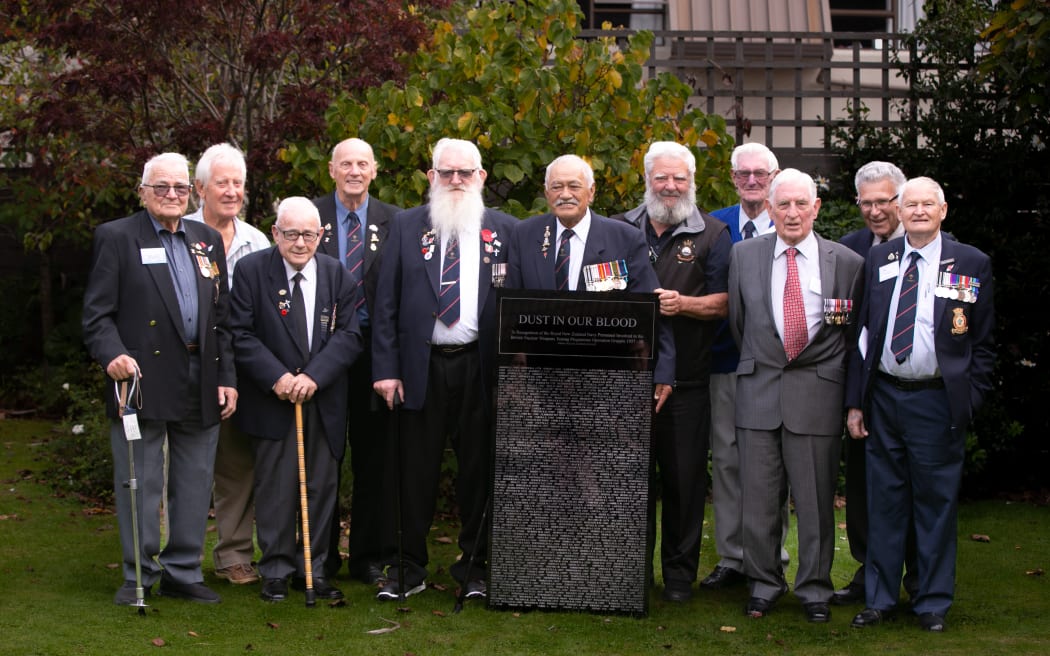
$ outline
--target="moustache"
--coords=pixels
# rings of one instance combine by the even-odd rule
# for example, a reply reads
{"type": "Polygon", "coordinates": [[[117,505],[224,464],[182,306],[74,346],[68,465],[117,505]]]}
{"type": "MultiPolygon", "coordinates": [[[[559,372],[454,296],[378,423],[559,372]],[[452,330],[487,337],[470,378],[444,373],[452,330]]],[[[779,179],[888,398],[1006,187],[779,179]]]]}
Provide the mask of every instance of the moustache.
{"type": "Polygon", "coordinates": [[[569,205],[578,206],[579,202],[574,199],[560,199],[555,202],[555,207],[559,207],[565,205],[569,205]]]}

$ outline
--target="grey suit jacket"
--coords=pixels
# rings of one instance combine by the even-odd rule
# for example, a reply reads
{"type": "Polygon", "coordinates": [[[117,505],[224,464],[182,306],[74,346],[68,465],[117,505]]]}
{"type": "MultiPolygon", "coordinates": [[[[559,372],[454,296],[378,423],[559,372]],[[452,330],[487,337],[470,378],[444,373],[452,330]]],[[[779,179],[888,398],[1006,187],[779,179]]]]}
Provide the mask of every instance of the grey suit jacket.
{"type": "MultiPolygon", "coordinates": [[[[742,354],[737,366],[736,427],[757,430],[776,430],[782,425],[792,432],[810,435],[840,435],[843,428],[843,402],[847,355],[856,345],[855,316],[849,325],[823,324],[798,357],[789,363],[776,328],[771,298],[771,277],[776,234],[772,233],[735,244],[731,254],[729,277],[729,310],[730,327],[742,354]]],[[[825,299],[850,299],[854,301],[854,315],[859,307],[862,288],[864,259],[844,246],[818,237],[821,292],[825,299]]]]}

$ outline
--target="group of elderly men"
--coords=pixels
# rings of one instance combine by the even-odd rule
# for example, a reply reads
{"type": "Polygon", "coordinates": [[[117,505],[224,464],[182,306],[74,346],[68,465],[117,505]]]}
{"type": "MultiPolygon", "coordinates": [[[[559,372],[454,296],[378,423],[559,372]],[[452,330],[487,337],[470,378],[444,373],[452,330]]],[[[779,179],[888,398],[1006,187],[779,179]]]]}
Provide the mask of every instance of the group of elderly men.
{"type": "Polygon", "coordinates": [[[660,474],[662,596],[671,603],[689,601],[697,576],[711,451],[717,566],[700,587],[750,586],[745,614],[758,619],[786,592],[784,540],[789,496],[794,501],[799,545],[795,591],[810,622],[828,622],[831,603],[865,602],[852,626],[876,625],[896,610],[902,579],[923,629],[942,631],[954,588],[956,504],[967,424],[989,388],[993,349],[992,278],[987,256],[940,233],[947,209],[941,186],[926,177],[907,180],[894,165],[874,161],[856,173],[857,201],[868,226],[834,244],[812,231],[821,204],[813,178],[795,169],[780,170],[771,150],[753,142],[734,149],[731,167],[741,204],[709,214],[696,207],[695,156],[676,142],[653,142],[644,159],[646,189],[643,204],[611,219],[590,210],[596,187],[592,168],[578,155],[559,156],[547,168],[544,187],[549,213],[521,221],[484,205],[485,168],[472,142],[443,138],[433,147],[429,203],[402,212],[367,193],[378,169],[370,145],[350,138],[334,147],[329,169],[336,191],[316,199],[284,198],[269,239],[239,218],[247,171],[242,153],[226,143],[207,149],[194,171],[202,209],[186,216],[191,186],[186,158],[169,152],[146,162],[139,190],[143,211],[98,227],[83,319],[87,347],[115,383],[137,378],[139,396],[108,396],[124,580],[114,602],[131,605],[157,583],[161,595],[217,604],[221,597],[205,585],[200,562],[211,498],[219,534],[213,557],[217,576],[238,584],[261,582],[261,598],[279,602],[304,585],[308,565],[317,597],[339,600],[339,479],[348,434],[353,480],[348,567],[352,577],[377,587],[379,600],[423,591],[428,573],[427,537],[434,516],[446,440],[456,452],[461,558],[449,568],[468,599],[486,597],[487,536],[484,528],[489,478],[495,344],[495,287],[577,291],[589,265],[625,260],[629,291],[656,293],[661,316],[654,370],[652,447],[660,474]],[[843,590],[833,588],[834,500],[845,414],[847,430],[848,525],[851,552],[863,566],[843,590]],[[297,437],[305,444],[310,563],[300,536],[297,437]],[[122,490],[133,431],[141,535],[134,540],[130,495],[122,490]],[[395,497],[403,566],[393,568],[395,497]],[[162,548],[158,512],[163,502],[170,528],[162,548]],[[254,567],[253,524],[262,556],[254,567]]]}

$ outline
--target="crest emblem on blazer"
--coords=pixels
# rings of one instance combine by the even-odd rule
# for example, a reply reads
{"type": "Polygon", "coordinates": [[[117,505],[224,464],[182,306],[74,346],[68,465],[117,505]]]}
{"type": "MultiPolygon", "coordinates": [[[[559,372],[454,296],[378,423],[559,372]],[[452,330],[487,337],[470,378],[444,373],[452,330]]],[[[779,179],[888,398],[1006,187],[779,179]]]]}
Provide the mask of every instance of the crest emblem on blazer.
{"type": "Polygon", "coordinates": [[[968,333],[968,323],[964,308],[953,308],[952,325],[951,333],[954,335],[962,335],[968,333]]]}
{"type": "Polygon", "coordinates": [[[695,261],[696,257],[696,251],[695,244],[692,239],[684,239],[678,246],[676,254],[676,257],[679,262],[688,263],[695,261]]]}

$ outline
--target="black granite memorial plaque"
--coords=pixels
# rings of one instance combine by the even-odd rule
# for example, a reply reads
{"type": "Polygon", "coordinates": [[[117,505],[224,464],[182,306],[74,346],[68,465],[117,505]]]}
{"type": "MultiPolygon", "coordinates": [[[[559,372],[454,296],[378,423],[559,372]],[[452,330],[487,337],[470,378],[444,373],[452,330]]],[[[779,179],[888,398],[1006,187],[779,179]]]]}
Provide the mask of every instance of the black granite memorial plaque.
{"type": "Polygon", "coordinates": [[[647,537],[652,391],[652,357],[658,308],[654,294],[563,292],[501,290],[498,297],[499,353],[488,601],[491,607],[563,609],[647,614],[647,537]]]}

